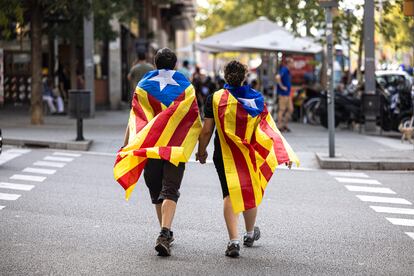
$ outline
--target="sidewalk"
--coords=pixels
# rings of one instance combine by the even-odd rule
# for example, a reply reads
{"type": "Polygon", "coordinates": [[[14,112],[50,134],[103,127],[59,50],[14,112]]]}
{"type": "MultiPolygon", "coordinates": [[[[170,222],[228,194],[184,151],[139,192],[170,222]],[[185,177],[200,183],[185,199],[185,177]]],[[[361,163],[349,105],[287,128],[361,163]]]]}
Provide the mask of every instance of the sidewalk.
{"type": "MultiPolygon", "coordinates": [[[[305,168],[344,169],[387,170],[414,170],[414,146],[407,143],[402,144],[397,134],[392,137],[370,136],[344,129],[337,128],[335,136],[336,140],[336,158],[328,158],[328,131],[322,127],[299,124],[291,124],[292,132],[284,135],[301,160],[301,166],[305,168]]],[[[84,120],[84,137],[89,141],[81,143],[74,141],[76,137],[76,121],[65,116],[44,116],[44,126],[31,126],[28,111],[12,109],[0,109],[0,127],[3,132],[4,143],[22,146],[41,146],[53,148],[80,150],[87,150],[115,154],[122,144],[127,120],[129,115],[129,111],[96,111],[95,118],[84,120]]],[[[212,156],[213,143],[209,145],[209,160],[212,156]]]]}

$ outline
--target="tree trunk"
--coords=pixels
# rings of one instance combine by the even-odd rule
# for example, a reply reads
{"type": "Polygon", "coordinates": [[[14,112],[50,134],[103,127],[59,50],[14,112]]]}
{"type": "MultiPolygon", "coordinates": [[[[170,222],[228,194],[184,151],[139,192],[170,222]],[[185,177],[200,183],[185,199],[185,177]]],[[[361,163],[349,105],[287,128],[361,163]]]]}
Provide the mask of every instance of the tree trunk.
{"type": "Polygon", "coordinates": [[[362,22],[361,28],[359,40],[358,51],[357,69],[357,79],[360,84],[361,84],[362,80],[362,74],[361,69],[362,63],[363,45],[364,37],[364,33],[363,28],[364,30],[364,25],[362,22]]]}
{"type": "Polygon", "coordinates": [[[32,70],[31,103],[31,123],[36,125],[43,124],[43,115],[42,92],[42,44],[41,46],[42,32],[41,28],[42,26],[42,11],[38,1],[34,1],[33,4],[31,20],[31,56],[32,70]]]}
{"type": "Polygon", "coordinates": [[[77,61],[78,59],[77,54],[77,50],[75,38],[72,38],[70,42],[70,61],[69,65],[70,75],[70,88],[73,89],[77,89],[77,61]]]}

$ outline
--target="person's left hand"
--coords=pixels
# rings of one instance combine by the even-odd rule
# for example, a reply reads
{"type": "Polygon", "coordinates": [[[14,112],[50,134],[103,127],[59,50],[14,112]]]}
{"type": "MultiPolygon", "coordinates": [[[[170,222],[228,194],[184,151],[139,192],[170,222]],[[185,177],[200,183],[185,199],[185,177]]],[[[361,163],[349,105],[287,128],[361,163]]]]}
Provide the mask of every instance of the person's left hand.
{"type": "Polygon", "coordinates": [[[197,151],[196,156],[196,161],[198,161],[202,164],[205,164],[206,162],[207,156],[208,158],[208,153],[206,152],[203,154],[199,154],[197,151]]]}

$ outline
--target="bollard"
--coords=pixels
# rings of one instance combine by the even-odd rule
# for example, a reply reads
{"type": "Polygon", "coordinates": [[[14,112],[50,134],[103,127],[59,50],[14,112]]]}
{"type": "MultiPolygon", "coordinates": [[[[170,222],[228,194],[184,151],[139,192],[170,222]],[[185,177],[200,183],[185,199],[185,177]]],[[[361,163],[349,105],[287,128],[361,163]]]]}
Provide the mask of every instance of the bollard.
{"type": "Polygon", "coordinates": [[[91,116],[91,90],[69,90],[69,94],[68,113],[69,117],[77,120],[77,132],[76,141],[84,141],[83,132],[83,119],[90,118],[91,116]]]}

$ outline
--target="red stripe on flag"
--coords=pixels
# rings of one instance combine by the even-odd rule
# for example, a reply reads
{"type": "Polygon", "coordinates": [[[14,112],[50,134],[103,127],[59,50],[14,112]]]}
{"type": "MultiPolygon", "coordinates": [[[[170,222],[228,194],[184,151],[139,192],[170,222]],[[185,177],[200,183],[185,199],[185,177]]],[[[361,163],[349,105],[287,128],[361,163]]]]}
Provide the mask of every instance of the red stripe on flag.
{"type": "Polygon", "coordinates": [[[169,120],[174,113],[177,109],[180,103],[185,97],[185,90],[181,95],[177,97],[172,105],[161,113],[154,122],[154,123],[151,127],[144,141],[141,146],[141,148],[153,147],[158,140],[162,133],[169,120]]]}
{"type": "Polygon", "coordinates": [[[138,100],[137,94],[134,94],[132,102],[132,107],[135,115],[136,133],[137,133],[148,123],[148,119],[146,116],[144,111],[143,110],[141,105],[138,100]]]}
{"type": "Polygon", "coordinates": [[[218,111],[218,115],[223,134],[225,139],[231,150],[239,179],[240,183],[244,206],[246,210],[256,207],[255,198],[248,166],[245,158],[242,152],[232,140],[226,135],[224,122],[225,116],[225,112],[227,108],[227,103],[229,95],[229,91],[225,91],[222,96],[220,100],[218,111]]]}
{"type": "Polygon", "coordinates": [[[138,180],[147,162],[147,160],[144,160],[144,161],[140,163],[121,177],[117,179],[117,182],[126,190],[131,186],[135,184],[138,180]]]}
{"type": "Polygon", "coordinates": [[[285,148],[282,140],[279,134],[274,131],[264,118],[263,118],[260,123],[260,127],[268,136],[272,138],[273,142],[273,148],[279,165],[289,161],[290,160],[287,152],[285,148]]]}
{"type": "Polygon", "coordinates": [[[162,110],[161,102],[159,101],[154,97],[147,92],[147,95],[149,103],[151,106],[154,112],[154,117],[159,114],[162,110]]]}
{"type": "Polygon", "coordinates": [[[169,147],[160,147],[159,150],[159,154],[162,159],[169,161],[171,157],[171,148],[169,147]]]}
{"type": "Polygon", "coordinates": [[[198,116],[198,106],[196,100],[194,100],[188,112],[181,121],[175,130],[168,144],[168,146],[180,146],[186,137],[188,133],[198,116]]]}
{"type": "Polygon", "coordinates": [[[273,174],[272,170],[268,164],[267,162],[264,162],[260,168],[260,170],[263,175],[267,181],[268,182],[272,176],[273,174]]]}
{"type": "Polygon", "coordinates": [[[243,140],[245,139],[246,133],[247,121],[248,117],[248,113],[247,112],[239,102],[237,102],[236,119],[236,125],[235,134],[243,140]]]}

